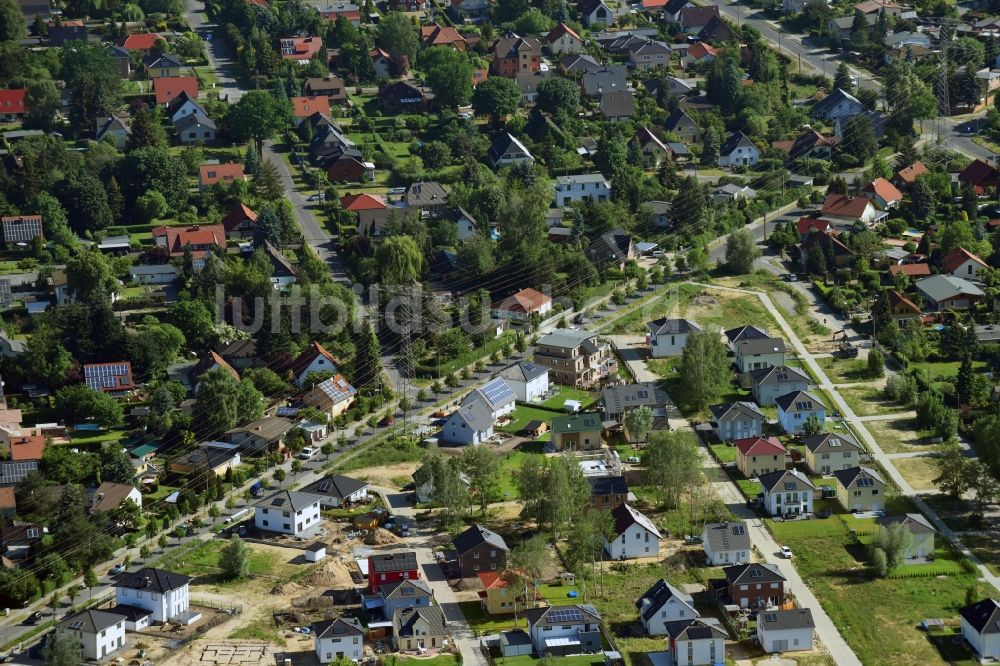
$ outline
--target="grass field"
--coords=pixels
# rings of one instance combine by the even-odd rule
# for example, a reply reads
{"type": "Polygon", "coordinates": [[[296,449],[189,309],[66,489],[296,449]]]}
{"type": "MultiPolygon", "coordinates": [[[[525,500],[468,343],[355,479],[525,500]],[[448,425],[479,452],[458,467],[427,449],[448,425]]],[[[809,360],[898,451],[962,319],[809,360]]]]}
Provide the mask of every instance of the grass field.
{"type": "Polygon", "coordinates": [[[890,663],[901,666],[918,666],[947,663],[936,648],[916,626],[925,618],[952,618],[965,602],[966,589],[975,583],[975,577],[963,574],[940,577],[881,579],[873,577],[864,564],[865,549],[863,545],[851,543],[847,527],[852,518],[834,515],[831,519],[768,524],[780,542],[789,544],[795,552],[797,568],[862,662],[866,664],[890,663]]]}
{"type": "Polygon", "coordinates": [[[833,383],[840,384],[860,382],[864,382],[868,380],[867,373],[867,365],[866,361],[859,359],[840,359],[829,357],[821,357],[815,359],[817,363],[829,377],[833,383]]]}
{"type": "MultiPolygon", "coordinates": [[[[187,544],[159,559],[159,566],[175,572],[194,577],[196,584],[203,582],[226,586],[245,584],[245,581],[221,581],[220,576],[219,559],[226,542],[221,541],[203,541],[187,544]]],[[[249,576],[266,576],[271,578],[288,576],[297,571],[296,567],[281,561],[277,554],[256,549],[254,544],[246,544],[249,551],[249,576]]]]}
{"type": "Polygon", "coordinates": [[[560,386],[556,395],[541,404],[550,409],[563,410],[566,400],[578,400],[581,404],[581,409],[585,410],[591,407],[594,403],[596,399],[592,393],[579,389],[564,386],[560,386]]]}
{"type": "Polygon", "coordinates": [[[513,614],[494,617],[487,615],[484,611],[479,601],[459,602],[462,613],[472,629],[479,635],[504,631],[515,628],[527,628],[526,618],[519,616],[518,621],[515,623],[513,614]]]}
{"type": "Polygon", "coordinates": [[[261,641],[284,647],[288,644],[287,643],[278,627],[276,627],[272,618],[270,611],[264,613],[257,619],[231,633],[227,638],[235,640],[254,640],[261,641]]]}
{"type": "Polygon", "coordinates": [[[691,319],[704,330],[715,330],[721,327],[731,328],[742,322],[761,325],[772,330],[779,329],[776,322],[756,296],[727,292],[689,284],[681,284],[666,293],[619,319],[609,332],[614,333],[645,333],[646,321],[665,316],[677,316],[691,319]]]}
{"type": "Polygon", "coordinates": [[[903,453],[920,452],[932,450],[934,446],[927,441],[925,434],[918,430],[915,419],[907,418],[890,421],[869,421],[865,425],[881,448],[887,453],[903,453]]]}
{"type": "Polygon", "coordinates": [[[527,443],[519,446],[517,450],[505,454],[500,463],[500,480],[501,494],[504,499],[516,499],[519,495],[516,480],[516,476],[526,459],[533,456],[541,456],[542,448],[540,444],[527,443]]]}
{"type": "Polygon", "coordinates": [[[544,409],[518,404],[511,416],[511,420],[504,424],[500,429],[505,432],[516,433],[520,432],[530,421],[537,420],[545,421],[551,425],[551,420],[555,417],[559,416],[563,413],[544,409]]]}
{"type": "Polygon", "coordinates": [[[837,390],[855,413],[860,416],[884,415],[907,411],[906,407],[883,397],[881,389],[868,384],[863,384],[846,388],[838,388],[837,390]]]}
{"type": "Polygon", "coordinates": [[[933,481],[938,477],[939,473],[933,459],[929,457],[915,457],[892,460],[892,464],[915,490],[934,490],[938,488],[933,481]]]}

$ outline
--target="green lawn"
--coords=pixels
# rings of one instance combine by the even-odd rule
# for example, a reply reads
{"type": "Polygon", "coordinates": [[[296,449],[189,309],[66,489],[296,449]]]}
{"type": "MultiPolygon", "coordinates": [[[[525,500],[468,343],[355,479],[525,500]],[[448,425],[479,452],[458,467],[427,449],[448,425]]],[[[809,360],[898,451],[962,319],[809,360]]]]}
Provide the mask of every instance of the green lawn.
{"type": "Polygon", "coordinates": [[[415,666],[456,666],[460,663],[457,657],[452,654],[439,654],[437,656],[425,659],[419,658],[409,658],[400,656],[397,660],[397,664],[405,664],[415,666]]]}
{"type": "Polygon", "coordinates": [[[563,411],[566,400],[578,400],[581,404],[581,410],[585,410],[592,406],[596,400],[595,396],[591,393],[584,390],[563,386],[559,386],[557,395],[543,402],[542,405],[547,408],[563,411]]]}
{"type": "Polygon", "coordinates": [[[518,404],[511,416],[511,420],[504,424],[500,429],[505,432],[516,433],[520,432],[530,421],[537,420],[545,421],[551,426],[552,418],[558,416],[565,412],[555,412],[550,410],[537,408],[518,404]]]}
{"type": "Polygon", "coordinates": [[[839,388],[838,392],[844,399],[855,413],[860,416],[883,415],[906,411],[907,407],[883,397],[881,389],[868,384],[864,384],[847,388],[839,388]]]}
{"type": "MultiPolygon", "coordinates": [[[[545,660],[545,666],[603,666],[604,662],[603,655],[585,654],[561,657],[549,658],[545,660]]],[[[502,666],[538,666],[544,662],[537,657],[525,655],[526,656],[506,657],[500,657],[495,661],[502,666]]]]}
{"type": "Polygon", "coordinates": [[[86,430],[75,430],[70,433],[70,443],[74,446],[82,446],[98,444],[102,445],[107,442],[115,442],[120,440],[128,434],[128,431],[124,430],[96,431],[86,430]]]}
{"type": "Polygon", "coordinates": [[[526,629],[527,623],[523,616],[519,617],[517,623],[515,623],[513,614],[491,617],[485,613],[479,601],[466,601],[459,604],[463,614],[472,629],[479,635],[502,632],[517,627],[526,629]]]}
{"type": "Polygon", "coordinates": [[[711,444],[710,447],[715,456],[723,463],[732,463],[736,461],[737,457],[737,451],[736,447],[719,442],[711,444]]]}
{"type": "Polygon", "coordinates": [[[517,450],[505,454],[501,461],[500,486],[501,496],[505,499],[516,499],[519,494],[517,489],[516,478],[518,472],[528,457],[542,455],[542,448],[540,444],[529,443],[520,445],[517,450]]]}
{"type": "MultiPolygon", "coordinates": [[[[194,577],[208,576],[213,584],[238,585],[239,581],[228,582],[219,580],[219,557],[227,542],[221,541],[201,541],[187,544],[159,558],[159,566],[174,572],[194,577]]],[[[249,563],[248,572],[250,576],[273,576],[291,572],[275,553],[263,552],[255,549],[254,544],[247,544],[249,555],[248,559],[249,563]]]]}
{"type": "MultiPolygon", "coordinates": [[[[859,524],[851,517],[838,515],[825,520],[768,523],[777,540],[793,548],[797,568],[862,662],[866,664],[889,664],[911,666],[947,663],[917,625],[924,618],[954,618],[958,608],[965,604],[966,589],[975,583],[975,577],[958,573],[942,577],[874,578],[864,563],[865,547],[852,542],[847,525],[859,524]]],[[[944,564],[950,572],[956,569],[947,556],[944,564]]],[[[913,574],[909,565],[905,565],[898,574],[913,574]]]]}
{"type": "Polygon", "coordinates": [[[908,418],[888,421],[868,421],[865,426],[885,453],[907,453],[933,450],[934,446],[926,441],[930,433],[919,431],[915,419],[908,418]]]}
{"type": "Polygon", "coordinates": [[[867,365],[866,361],[859,359],[841,359],[829,357],[821,357],[816,359],[817,363],[829,377],[832,382],[836,384],[863,382],[868,380],[867,373],[867,365]]]}
{"type": "Polygon", "coordinates": [[[693,320],[704,330],[714,330],[736,326],[742,323],[753,323],[773,331],[779,330],[776,322],[756,296],[727,292],[689,284],[680,284],[676,289],[654,299],[642,307],[618,319],[609,333],[642,333],[650,319],[662,316],[681,316],[693,320]]]}

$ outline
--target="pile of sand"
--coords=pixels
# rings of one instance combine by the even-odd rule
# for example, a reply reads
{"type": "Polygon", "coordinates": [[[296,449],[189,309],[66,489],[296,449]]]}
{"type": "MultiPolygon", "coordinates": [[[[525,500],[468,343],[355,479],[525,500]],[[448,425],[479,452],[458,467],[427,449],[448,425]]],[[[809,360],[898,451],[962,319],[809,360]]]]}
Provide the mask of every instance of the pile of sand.
{"type": "Polygon", "coordinates": [[[343,583],[343,577],[329,570],[328,565],[318,569],[300,581],[304,584],[311,587],[335,587],[343,583]]]}
{"type": "Polygon", "coordinates": [[[306,595],[292,600],[291,603],[293,607],[314,610],[326,608],[332,608],[335,604],[335,597],[327,595],[306,595]]]}
{"type": "Polygon", "coordinates": [[[398,543],[399,539],[391,532],[383,528],[376,528],[368,533],[364,540],[365,545],[389,545],[398,543]]]}

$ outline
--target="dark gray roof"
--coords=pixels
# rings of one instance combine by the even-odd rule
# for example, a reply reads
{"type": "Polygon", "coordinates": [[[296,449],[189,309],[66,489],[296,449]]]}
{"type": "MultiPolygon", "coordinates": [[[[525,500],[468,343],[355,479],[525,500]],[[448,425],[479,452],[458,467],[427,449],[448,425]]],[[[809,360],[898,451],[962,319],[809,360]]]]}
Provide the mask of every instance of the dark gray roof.
{"type": "Polygon", "coordinates": [[[859,482],[866,483],[868,479],[875,481],[884,486],[886,485],[879,473],[870,468],[859,466],[842,470],[834,470],[833,474],[846,489],[859,482]]]}
{"type": "Polygon", "coordinates": [[[766,630],[776,631],[781,630],[803,629],[807,628],[812,629],[816,627],[812,617],[811,612],[808,608],[797,608],[795,609],[768,611],[759,613],[757,618],[758,626],[762,626],[766,630]]]}
{"type": "Polygon", "coordinates": [[[526,609],[524,613],[529,627],[537,626],[555,626],[600,623],[603,618],[594,606],[587,604],[555,606],[526,609]]]}
{"type": "Polygon", "coordinates": [[[586,341],[596,338],[597,334],[585,330],[563,329],[556,329],[538,340],[536,344],[541,345],[571,349],[576,347],[582,344],[586,341]]]}
{"type": "Polygon", "coordinates": [[[676,130],[682,123],[686,125],[690,124],[696,127],[699,127],[696,121],[681,108],[676,108],[671,114],[665,122],[664,126],[667,130],[672,131],[676,130]]]}
{"type": "Polygon", "coordinates": [[[648,383],[610,386],[603,389],[601,393],[601,399],[605,412],[616,414],[621,413],[628,409],[640,406],[646,406],[653,407],[665,405],[669,397],[652,382],[648,383]]]}
{"type": "Polygon", "coordinates": [[[695,323],[687,319],[665,318],[661,318],[647,323],[647,327],[654,333],[658,335],[681,334],[697,332],[701,330],[695,323]]]}
{"type": "Polygon", "coordinates": [[[448,418],[450,419],[457,419],[464,422],[470,428],[475,431],[486,432],[493,424],[493,418],[489,406],[479,400],[474,400],[462,406],[448,418]]]}
{"type": "Polygon", "coordinates": [[[760,583],[777,582],[786,581],[785,577],[781,574],[777,566],[773,564],[763,563],[747,563],[749,564],[735,565],[723,568],[723,573],[726,579],[729,584],[748,582],[760,583]]]}
{"type": "Polygon", "coordinates": [[[182,132],[194,126],[201,126],[216,130],[217,128],[214,122],[206,116],[198,112],[183,116],[174,123],[175,131],[182,132]]]}
{"type": "Polygon", "coordinates": [[[861,448],[853,437],[847,434],[829,433],[809,436],[802,438],[803,443],[807,449],[814,453],[823,453],[833,451],[842,451],[848,448],[854,449],[860,451],[861,448]]]}
{"type": "Polygon", "coordinates": [[[729,420],[740,418],[747,419],[763,419],[764,415],[755,403],[747,401],[740,401],[711,405],[709,408],[716,422],[724,419],[729,420]]]}
{"type": "Polygon", "coordinates": [[[123,616],[118,614],[105,611],[95,610],[84,610],[62,620],[58,625],[60,628],[94,634],[116,625],[124,621],[123,616]]]}
{"type": "Polygon", "coordinates": [[[459,556],[482,544],[487,543],[496,548],[505,551],[509,550],[503,538],[498,534],[477,524],[475,524],[463,532],[453,537],[452,542],[459,556]]]}
{"type": "Polygon", "coordinates": [[[302,488],[302,492],[308,493],[321,496],[343,499],[365,488],[369,485],[366,481],[357,480],[349,477],[337,474],[330,474],[302,488]]]}
{"type": "Polygon", "coordinates": [[[673,621],[665,623],[665,627],[668,635],[674,640],[706,640],[718,638],[729,639],[729,634],[720,625],[708,622],[702,619],[673,621]]]}
{"type": "Polygon", "coordinates": [[[492,161],[496,162],[504,156],[509,153],[520,155],[524,157],[531,157],[530,153],[523,143],[508,132],[502,132],[492,143],[488,153],[492,161]]]}
{"type": "Polygon", "coordinates": [[[392,599],[396,600],[418,598],[425,598],[433,596],[433,592],[428,583],[421,579],[404,579],[388,583],[383,584],[379,586],[379,591],[383,599],[392,599]]]}
{"type": "Polygon", "coordinates": [[[810,112],[812,116],[824,116],[830,112],[838,104],[843,101],[850,101],[860,107],[862,106],[860,102],[857,98],[842,90],[841,88],[837,88],[827,96],[815,103],[810,112]]]}
{"type": "Polygon", "coordinates": [[[793,391],[776,398],[775,402],[780,409],[784,412],[808,412],[820,410],[825,410],[824,404],[817,398],[811,394],[805,391],[793,391]]]}
{"type": "Polygon", "coordinates": [[[584,54],[576,54],[564,57],[561,62],[561,66],[566,72],[582,73],[600,70],[604,66],[591,56],[584,54]]]}
{"type": "Polygon", "coordinates": [[[693,600],[691,596],[682,592],[662,578],[650,587],[636,603],[636,607],[640,612],[642,618],[648,620],[657,614],[664,605],[672,598],[676,598],[694,611],[693,600]],[[645,601],[649,602],[643,611],[645,601]]]}
{"type": "Polygon", "coordinates": [[[1000,603],[993,599],[985,599],[960,609],[960,614],[978,634],[1000,634],[1000,603]]]}
{"type": "Polygon", "coordinates": [[[135,572],[118,574],[114,579],[114,588],[127,588],[139,590],[147,590],[160,594],[187,586],[192,579],[191,577],[155,568],[147,567],[135,572]]]}
{"type": "Polygon", "coordinates": [[[721,156],[727,156],[734,152],[738,147],[749,148],[756,148],[756,145],[742,132],[735,132],[729,136],[721,148],[720,153],[721,156]]]}
{"type": "Polygon", "coordinates": [[[281,490],[255,503],[255,507],[265,508],[286,511],[284,510],[298,511],[310,506],[321,501],[321,497],[309,493],[283,490],[281,490]]]}
{"type": "Polygon", "coordinates": [[[346,636],[363,636],[365,632],[359,620],[352,617],[343,616],[332,620],[327,620],[315,622],[311,625],[312,633],[318,638],[322,638],[346,636]]]}
{"type": "Polygon", "coordinates": [[[512,364],[500,372],[500,378],[518,380],[527,382],[547,374],[549,368],[525,361],[512,364]]]}
{"type": "Polygon", "coordinates": [[[770,492],[775,491],[782,492],[789,491],[793,492],[810,490],[815,489],[814,484],[801,472],[797,470],[780,470],[760,475],[758,479],[765,491],[770,492]]]}
{"type": "Polygon", "coordinates": [[[627,90],[627,71],[625,67],[620,65],[611,65],[595,71],[589,71],[583,74],[581,81],[586,96],[596,96],[606,92],[627,90]]]}
{"type": "Polygon", "coordinates": [[[611,92],[606,91],[602,94],[599,103],[600,109],[604,116],[609,118],[626,117],[631,117],[635,109],[634,99],[630,91],[626,90],[616,90],[611,92]]]}
{"type": "Polygon", "coordinates": [[[881,516],[876,519],[876,524],[888,526],[896,524],[902,524],[906,526],[910,532],[915,534],[926,533],[936,533],[937,531],[929,521],[922,514],[916,513],[907,513],[907,514],[892,516],[881,516]]]}
{"type": "Polygon", "coordinates": [[[757,337],[749,338],[744,337],[735,343],[735,348],[740,350],[743,354],[756,354],[783,353],[787,350],[783,339],[766,337],[760,338],[757,337]]]}
{"type": "Polygon", "coordinates": [[[724,334],[731,345],[733,345],[743,340],[758,339],[768,338],[767,332],[763,329],[752,325],[745,325],[724,331],[724,334]]]}
{"type": "Polygon", "coordinates": [[[421,182],[410,183],[403,197],[408,206],[415,207],[436,206],[446,204],[448,197],[448,193],[440,183],[435,181],[421,182]]]}
{"type": "Polygon", "coordinates": [[[376,554],[369,558],[369,563],[370,570],[368,574],[377,573],[407,571],[416,570],[418,567],[416,554],[413,550],[404,552],[376,554]]]}
{"type": "Polygon", "coordinates": [[[152,615],[152,611],[136,606],[119,604],[105,610],[109,613],[115,614],[124,617],[126,621],[134,623],[152,615]]]}
{"type": "Polygon", "coordinates": [[[623,476],[609,476],[605,477],[588,477],[587,480],[591,487],[591,496],[602,496],[618,494],[626,495],[629,492],[627,484],[623,476]]]}
{"type": "Polygon", "coordinates": [[[726,521],[728,522],[706,524],[704,531],[706,544],[712,553],[739,550],[749,550],[751,545],[746,523],[742,521],[726,521]]]}
{"type": "Polygon", "coordinates": [[[163,53],[158,55],[150,55],[143,59],[146,67],[180,67],[184,64],[173,53],[163,53]]]}
{"type": "Polygon", "coordinates": [[[773,367],[756,370],[750,373],[752,383],[755,385],[770,385],[786,383],[803,382],[807,384],[811,381],[808,375],[796,368],[785,366],[771,366],[773,367]]]}
{"type": "Polygon", "coordinates": [[[445,619],[441,606],[429,606],[425,607],[405,608],[396,609],[393,616],[394,635],[398,637],[413,636],[413,627],[418,618],[422,618],[428,625],[429,635],[441,635],[445,633],[445,619]]]}

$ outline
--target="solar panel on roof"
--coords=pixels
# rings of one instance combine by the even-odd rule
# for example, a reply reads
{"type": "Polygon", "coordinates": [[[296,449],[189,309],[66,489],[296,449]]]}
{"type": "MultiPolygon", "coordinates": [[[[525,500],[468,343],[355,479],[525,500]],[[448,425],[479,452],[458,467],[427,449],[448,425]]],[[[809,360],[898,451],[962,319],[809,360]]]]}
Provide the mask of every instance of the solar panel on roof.
{"type": "Polygon", "coordinates": [[[281,506],[284,504],[285,500],[284,498],[280,497],[272,500],[271,504],[274,506],[281,506]]]}
{"type": "Polygon", "coordinates": [[[866,477],[860,477],[857,481],[857,485],[860,487],[870,487],[874,485],[874,480],[870,478],[866,477]]]}
{"type": "Polygon", "coordinates": [[[329,482],[322,482],[318,488],[319,492],[327,492],[332,486],[333,485],[329,482]]]}
{"type": "Polygon", "coordinates": [[[765,622],[769,622],[772,623],[777,622],[777,615],[773,613],[768,613],[764,615],[765,622]]]}
{"type": "Polygon", "coordinates": [[[736,525],[732,526],[732,533],[735,535],[743,535],[745,532],[745,526],[741,524],[736,525]]]}
{"type": "Polygon", "coordinates": [[[75,622],[71,623],[69,628],[72,630],[79,630],[83,628],[84,624],[82,621],[73,621],[75,622]]]}
{"type": "Polygon", "coordinates": [[[560,610],[551,611],[549,615],[550,621],[558,623],[569,622],[583,622],[583,613],[576,609],[558,609],[560,610]]]}

